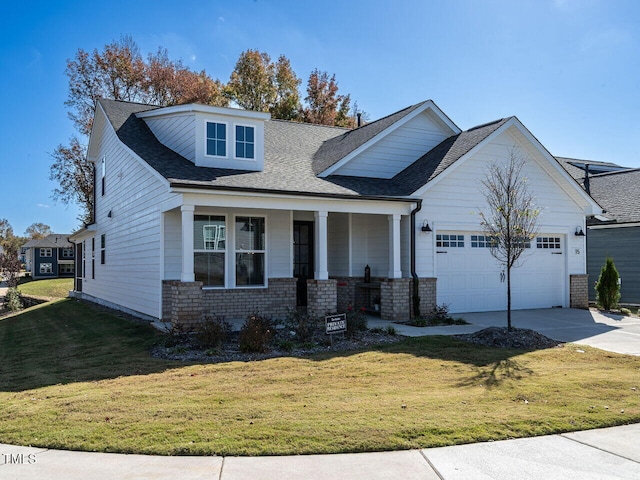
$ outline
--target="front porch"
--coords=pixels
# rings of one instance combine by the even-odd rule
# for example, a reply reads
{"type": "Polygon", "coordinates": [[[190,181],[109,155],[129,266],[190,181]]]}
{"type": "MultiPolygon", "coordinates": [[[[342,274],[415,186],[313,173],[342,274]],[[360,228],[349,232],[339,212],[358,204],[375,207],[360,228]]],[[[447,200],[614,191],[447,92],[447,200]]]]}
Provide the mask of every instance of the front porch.
{"type": "MultiPolygon", "coordinates": [[[[162,284],[162,319],[167,322],[189,324],[199,323],[205,314],[213,314],[230,319],[245,318],[254,312],[281,319],[290,311],[303,306],[311,316],[321,317],[330,312],[342,312],[350,308],[364,308],[386,320],[407,320],[413,316],[414,279],[410,277],[409,246],[411,202],[333,202],[334,210],[298,210],[270,208],[218,207],[185,204],[166,210],[163,214],[164,252],[164,272],[162,284]],[[365,278],[365,266],[371,274],[365,278]]],[[[435,305],[435,278],[420,278],[418,292],[421,311],[427,311],[435,305]]]]}

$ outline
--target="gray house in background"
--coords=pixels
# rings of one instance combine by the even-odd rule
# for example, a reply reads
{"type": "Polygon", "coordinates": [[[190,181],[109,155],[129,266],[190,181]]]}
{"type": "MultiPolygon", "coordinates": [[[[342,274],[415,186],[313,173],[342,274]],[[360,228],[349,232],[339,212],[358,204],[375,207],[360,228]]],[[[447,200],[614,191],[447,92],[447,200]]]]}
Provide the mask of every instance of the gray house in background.
{"type": "Polygon", "coordinates": [[[621,304],[640,304],[640,169],[628,169],[614,172],[591,175],[588,182],[588,190],[592,196],[605,210],[605,219],[589,218],[587,224],[587,268],[590,286],[588,299],[595,300],[595,292],[593,286],[607,257],[612,258],[620,275],[621,281],[621,304]]]}

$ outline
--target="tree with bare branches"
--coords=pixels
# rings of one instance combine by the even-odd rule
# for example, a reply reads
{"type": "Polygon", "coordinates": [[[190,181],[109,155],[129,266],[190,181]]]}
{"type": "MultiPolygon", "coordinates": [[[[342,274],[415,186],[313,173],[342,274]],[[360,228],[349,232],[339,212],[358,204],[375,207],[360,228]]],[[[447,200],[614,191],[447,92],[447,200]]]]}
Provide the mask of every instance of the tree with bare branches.
{"type": "Polygon", "coordinates": [[[522,171],[526,161],[512,150],[506,163],[500,163],[496,162],[491,165],[485,178],[482,182],[485,197],[488,207],[488,211],[480,213],[481,225],[483,232],[490,240],[490,252],[504,267],[506,271],[507,295],[507,329],[512,330],[511,315],[511,269],[517,267],[517,263],[521,256],[530,246],[530,242],[537,234],[539,230],[537,219],[540,211],[536,208],[533,195],[528,191],[527,180],[522,171]]]}

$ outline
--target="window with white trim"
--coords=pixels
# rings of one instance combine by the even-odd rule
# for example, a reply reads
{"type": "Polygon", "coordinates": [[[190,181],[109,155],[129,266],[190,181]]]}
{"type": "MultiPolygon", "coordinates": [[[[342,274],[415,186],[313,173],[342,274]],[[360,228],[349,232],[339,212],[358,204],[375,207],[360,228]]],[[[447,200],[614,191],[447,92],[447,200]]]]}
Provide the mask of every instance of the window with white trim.
{"type": "Polygon", "coordinates": [[[255,129],[251,126],[235,125],[235,154],[236,158],[250,159],[254,159],[255,142],[254,135],[255,129]]]}
{"type": "Polygon", "coordinates": [[[74,251],[73,247],[65,247],[61,249],[61,258],[66,259],[73,258],[74,256],[74,251]]]}
{"type": "Polygon", "coordinates": [[[442,234],[436,234],[436,246],[445,248],[447,247],[460,248],[464,247],[464,235],[442,234]]]}
{"type": "Polygon", "coordinates": [[[51,274],[52,272],[52,263],[40,263],[39,270],[40,274],[51,274]]]}
{"type": "Polygon", "coordinates": [[[52,248],[40,248],[40,257],[52,257],[52,248]]]}
{"type": "Polygon", "coordinates": [[[560,237],[536,237],[536,247],[539,249],[561,249],[561,242],[560,237]]]}
{"type": "Polygon", "coordinates": [[[265,277],[265,217],[238,216],[235,220],[235,249],[236,271],[236,286],[262,286],[266,284],[265,277]]]}
{"type": "Polygon", "coordinates": [[[471,235],[471,248],[491,248],[494,241],[495,243],[495,237],[488,236],[482,235],[471,235]]]}
{"type": "Polygon", "coordinates": [[[225,157],[227,156],[226,150],[227,140],[226,123],[206,122],[206,155],[212,156],[225,157]]]}
{"type": "Polygon", "coordinates": [[[224,216],[218,215],[194,215],[194,268],[195,280],[203,282],[203,286],[225,287],[226,242],[226,220],[224,216]]]}

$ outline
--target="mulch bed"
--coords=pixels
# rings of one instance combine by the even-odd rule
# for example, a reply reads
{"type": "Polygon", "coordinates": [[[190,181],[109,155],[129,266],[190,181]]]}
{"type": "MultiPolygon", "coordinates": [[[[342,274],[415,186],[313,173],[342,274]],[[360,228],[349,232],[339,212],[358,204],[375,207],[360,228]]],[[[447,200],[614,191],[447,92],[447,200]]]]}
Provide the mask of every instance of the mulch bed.
{"type": "Polygon", "coordinates": [[[533,330],[513,328],[510,330],[505,327],[501,328],[497,327],[490,327],[472,334],[456,335],[455,337],[464,341],[480,345],[491,347],[522,349],[532,350],[552,348],[563,345],[563,343],[549,338],[533,330]]]}

